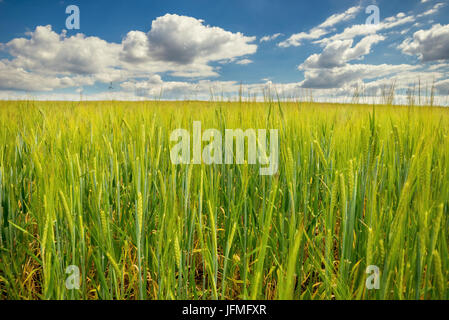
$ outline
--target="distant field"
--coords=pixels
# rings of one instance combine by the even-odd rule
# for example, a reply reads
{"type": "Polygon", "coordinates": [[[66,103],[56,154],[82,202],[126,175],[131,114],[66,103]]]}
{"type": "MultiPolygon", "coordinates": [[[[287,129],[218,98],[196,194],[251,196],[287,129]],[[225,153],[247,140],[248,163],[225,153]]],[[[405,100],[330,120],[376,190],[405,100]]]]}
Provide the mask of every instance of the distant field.
{"type": "Polygon", "coordinates": [[[449,109],[441,108],[267,102],[263,103],[187,102],[25,102],[0,102],[0,299],[448,299],[449,241],[449,109]],[[173,165],[170,159],[170,133],[177,128],[191,130],[193,121],[201,121],[203,129],[279,129],[279,169],[274,176],[260,176],[258,165],[173,165]],[[380,272],[378,289],[367,288],[367,266],[376,266],[380,272]],[[65,273],[70,265],[80,270],[79,289],[69,290],[66,281],[73,273],[65,273]]]}

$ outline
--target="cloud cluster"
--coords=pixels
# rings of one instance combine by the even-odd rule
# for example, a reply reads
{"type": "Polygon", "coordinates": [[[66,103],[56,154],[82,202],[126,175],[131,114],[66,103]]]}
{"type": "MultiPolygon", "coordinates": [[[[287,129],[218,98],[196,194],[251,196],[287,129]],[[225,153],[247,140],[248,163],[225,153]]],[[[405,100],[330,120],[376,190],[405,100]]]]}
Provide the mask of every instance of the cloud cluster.
{"type": "Polygon", "coordinates": [[[410,55],[416,55],[424,62],[443,60],[449,60],[449,25],[436,24],[430,30],[422,30],[415,32],[412,39],[406,39],[399,47],[403,53],[410,55]]]}
{"type": "Polygon", "coordinates": [[[316,43],[321,44],[326,44],[338,40],[347,40],[354,39],[358,37],[366,36],[376,34],[382,31],[386,31],[403,25],[415,22],[416,18],[412,15],[408,16],[401,12],[394,16],[388,17],[378,24],[363,24],[353,25],[344,29],[341,33],[337,33],[329,37],[321,39],[316,41],[316,43]]]}
{"type": "MultiPolygon", "coordinates": [[[[215,61],[234,62],[237,58],[255,54],[258,45],[254,44],[256,37],[248,37],[240,33],[233,33],[220,28],[205,25],[204,21],[190,17],[168,14],[153,20],[150,32],[130,31],[120,43],[111,43],[96,37],[88,37],[82,34],[67,37],[65,30],[59,34],[52,30],[51,26],[39,26],[33,31],[26,34],[27,38],[16,38],[1,46],[13,59],[2,59],[0,66],[0,89],[33,90],[50,90],[59,88],[88,85],[98,82],[123,81],[130,78],[141,77],[156,73],[169,72],[174,76],[183,77],[203,77],[216,76],[217,72],[210,64],[215,61]]],[[[248,63],[248,59],[241,59],[240,64],[248,63]]]]}
{"type": "MultiPolygon", "coordinates": [[[[99,83],[119,82],[118,91],[90,94],[89,99],[108,99],[131,100],[143,98],[157,98],[161,96],[165,99],[209,99],[211,94],[228,98],[237,97],[241,88],[240,79],[234,81],[204,80],[217,76],[221,65],[232,63],[243,66],[253,63],[251,57],[257,50],[256,38],[205,24],[204,20],[173,14],[168,14],[154,19],[148,32],[134,30],[127,33],[119,43],[109,42],[97,37],[78,34],[69,37],[65,31],[58,33],[49,26],[39,26],[24,36],[0,45],[0,50],[4,50],[9,58],[0,60],[0,99],[19,97],[25,94],[18,91],[31,91],[42,92],[37,97],[46,97],[52,99],[79,99],[79,94],[67,94],[51,92],[56,89],[89,86],[99,83]],[[165,74],[186,79],[180,80],[164,81],[165,74]]],[[[438,3],[419,14],[415,12],[400,13],[384,19],[378,24],[343,26],[362,10],[361,6],[352,7],[341,13],[333,14],[320,24],[307,31],[291,35],[284,41],[279,40],[281,33],[261,37],[259,43],[278,40],[278,47],[298,47],[308,40],[321,47],[320,52],[312,54],[299,65],[298,69],[303,72],[304,80],[285,84],[274,84],[266,78],[265,82],[244,85],[246,92],[256,95],[263,100],[264,90],[273,89],[282,97],[297,97],[310,89],[316,89],[314,95],[325,101],[330,97],[349,98],[354,89],[362,86],[374,95],[394,82],[399,91],[409,89],[418,79],[427,84],[434,83],[436,89],[443,94],[449,93],[449,83],[447,76],[449,69],[449,25],[432,25],[424,19],[437,12],[445,5],[438,3]],[[422,63],[415,65],[406,64],[396,65],[389,64],[371,65],[362,62],[380,42],[392,41],[392,35],[414,35],[400,43],[390,43],[390,48],[398,49],[404,54],[418,57],[422,63]],[[428,29],[418,30],[424,24],[429,25],[428,29]]]]}
{"type": "Polygon", "coordinates": [[[57,77],[44,75],[34,72],[30,72],[20,67],[15,67],[3,61],[0,61],[0,90],[13,90],[36,91],[50,91],[56,88],[74,87],[80,85],[91,85],[94,83],[90,77],[80,76],[63,76],[57,77]]]}
{"type": "MultiPolygon", "coordinates": [[[[403,64],[399,65],[383,64],[379,65],[363,64],[351,64],[352,61],[360,61],[371,52],[374,45],[386,40],[392,33],[393,29],[415,23],[417,19],[438,12],[443,4],[436,4],[430,9],[421,14],[415,15],[407,15],[401,12],[393,16],[385,18],[379,24],[372,24],[354,25],[347,27],[342,31],[327,36],[323,36],[325,30],[319,26],[311,29],[317,33],[315,37],[312,33],[298,35],[294,35],[289,39],[315,39],[314,43],[322,47],[321,53],[312,54],[297,68],[304,73],[304,79],[300,84],[301,88],[316,89],[325,93],[330,90],[347,92],[361,86],[370,91],[379,93],[382,89],[394,84],[398,90],[408,90],[419,78],[423,83],[430,84],[434,81],[437,88],[441,91],[445,89],[447,85],[444,79],[445,74],[437,69],[447,67],[443,64],[434,67],[428,66],[403,64]]],[[[423,62],[449,59],[449,30],[448,26],[435,25],[431,30],[421,30],[415,33],[414,38],[404,41],[400,48],[403,53],[419,56],[423,62]]]]}
{"type": "Polygon", "coordinates": [[[332,27],[344,21],[347,21],[354,18],[361,9],[359,5],[348,9],[344,13],[334,14],[327,18],[324,22],[308,31],[309,32],[302,32],[295,34],[291,35],[288,39],[279,43],[278,46],[286,48],[292,46],[297,47],[301,45],[303,40],[311,40],[318,39],[332,31],[332,27]]]}

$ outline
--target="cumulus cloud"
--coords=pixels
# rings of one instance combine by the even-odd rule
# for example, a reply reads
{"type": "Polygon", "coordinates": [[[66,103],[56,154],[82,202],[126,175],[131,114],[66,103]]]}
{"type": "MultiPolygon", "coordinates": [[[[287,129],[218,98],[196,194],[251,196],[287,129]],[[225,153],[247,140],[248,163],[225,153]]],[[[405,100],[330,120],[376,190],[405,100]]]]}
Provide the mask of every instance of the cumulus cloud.
{"type": "Polygon", "coordinates": [[[328,43],[321,54],[313,54],[298,68],[301,70],[313,68],[329,68],[340,67],[344,65],[349,61],[361,59],[366,55],[370,53],[372,45],[384,40],[385,40],[385,37],[378,35],[372,35],[364,38],[353,47],[353,40],[338,40],[328,43]]]}
{"type": "Polygon", "coordinates": [[[34,31],[27,33],[28,38],[16,38],[2,46],[14,59],[3,59],[0,64],[0,89],[35,90],[47,91],[54,89],[87,85],[91,85],[98,81],[106,82],[115,81],[121,78],[121,73],[117,66],[117,57],[121,49],[120,45],[108,42],[96,37],[87,37],[82,34],[66,38],[66,33],[56,34],[50,26],[38,26],[34,31]]]}
{"type": "Polygon", "coordinates": [[[255,53],[257,49],[257,45],[251,43],[255,41],[256,37],[249,37],[245,36],[241,33],[233,33],[222,29],[218,27],[212,27],[204,25],[203,20],[199,20],[191,17],[181,16],[174,14],[168,14],[153,20],[150,32],[148,33],[149,45],[149,53],[151,57],[161,61],[175,62],[181,64],[189,64],[197,60],[208,61],[214,61],[228,59],[255,53]]]}
{"type": "Polygon", "coordinates": [[[121,49],[120,45],[108,42],[96,37],[87,37],[82,34],[78,34],[67,38],[65,32],[58,34],[49,26],[38,26],[34,31],[26,34],[31,38],[17,38],[12,40],[5,45],[6,50],[15,58],[11,64],[12,66],[38,72],[60,74],[80,74],[84,75],[100,73],[117,64],[117,57],[121,49]]]}
{"type": "Polygon", "coordinates": [[[132,63],[140,63],[145,62],[149,60],[149,43],[148,36],[144,32],[138,31],[130,31],[122,41],[123,49],[120,54],[120,58],[127,62],[132,63]]]}
{"type": "Polygon", "coordinates": [[[420,30],[414,33],[413,39],[406,39],[399,47],[405,54],[418,56],[422,62],[436,61],[441,60],[449,60],[449,25],[436,24],[430,30],[420,30]]]}

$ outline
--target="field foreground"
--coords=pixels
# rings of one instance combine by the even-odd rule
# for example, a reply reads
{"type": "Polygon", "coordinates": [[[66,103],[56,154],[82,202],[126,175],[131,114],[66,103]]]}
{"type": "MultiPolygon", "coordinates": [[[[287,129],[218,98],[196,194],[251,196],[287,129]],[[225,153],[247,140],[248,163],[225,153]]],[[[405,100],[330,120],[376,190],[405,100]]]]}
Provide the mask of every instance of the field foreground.
{"type": "Polygon", "coordinates": [[[449,110],[442,108],[332,105],[305,103],[267,103],[185,102],[0,102],[0,299],[447,299],[449,271],[448,222],[449,174],[449,110]],[[275,176],[260,176],[258,165],[173,165],[170,159],[170,132],[179,128],[191,130],[193,121],[201,121],[203,129],[279,129],[279,169],[275,176]],[[369,288],[367,266],[377,267],[380,272],[377,288],[369,288]],[[77,267],[80,275],[79,289],[70,288],[71,281],[77,267]]]}

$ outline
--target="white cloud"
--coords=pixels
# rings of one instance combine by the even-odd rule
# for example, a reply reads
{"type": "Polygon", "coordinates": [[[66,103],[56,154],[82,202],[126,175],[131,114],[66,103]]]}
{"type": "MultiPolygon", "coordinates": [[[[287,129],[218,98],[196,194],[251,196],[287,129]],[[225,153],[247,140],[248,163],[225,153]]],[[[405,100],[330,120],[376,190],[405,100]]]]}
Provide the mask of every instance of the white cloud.
{"type": "Polygon", "coordinates": [[[438,13],[439,9],[445,6],[445,4],[443,3],[438,3],[434,5],[433,8],[432,8],[425,12],[416,16],[419,18],[430,15],[438,13]]]}
{"type": "MultiPolygon", "coordinates": [[[[379,32],[390,30],[416,21],[416,16],[401,13],[385,19],[378,25],[355,25],[347,28],[342,32],[314,42],[320,44],[324,47],[321,53],[311,55],[304,63],[299,66],[299,70],[304,71],[304,80],[299,87],[316,90],[327,96],[333,92],[337,95],[347,95],[352,89],[364,87],[365,93],[370,92],[372,97],[379,96],[384,88],[395,84],[397,95],[413,86],[420,78],[422,82],[430,85],[435,81],[440,92],[447,87],[447,83],[444,79],[447,75],[446,64],[441,63],[433,67],[428,67],[424,70],[418,70],[425,67],[421,65],[411,65],[405,64],[399,65],[383,64],[379,65],[359,64],[349,64],[350,61],[363,59],[370,52],[373,45],[384,40],[393,32],[381,34],[379,32]],[[364,37],[354,46],[354,39],[360,36],[364,37]]],[[[446,42],[446,27],[438,26],[432,31],[421,31],[415,34],[415,39],[404,42],[402,49],[410,54],[420,54],[429,60],[434,60],[435,56],[440,58],[449,54],[448,40],[446,42]],[[430,54],[433,59],[429,59],[430,54]]],[[[406,95],[402,94],[401,99],[405,101],[406,95]]]]}
{"type": "Polygon", "coordinates": [[[211,27],[203,24],[204,21],[190,17],[173,14],[169,14],[158,18],[152,22],[152,28],[148,34],[149,42],[149,51],[151,57],[161,61],[173,62],[181,64],[188,64],[198,61],[205,61],[205,62],[236,58],[241,56],[255,53],[257,49],[257,45],[251,43],[255,41],[256,37],[249,37],[245,36],[241,33],[233,33],[222,29],[218,27],[211,27]]]}
{"type": "Polygon", "coordinates": [[[383,21],[378,24],[368,24],[354,25],[350,27],[345,28],[343,32],[335,34],[333,36],[316,41],[316,43],[322,44],[326,44],[332,42],[336,40],[346,40],[353,39],[360,36],[365,36],[375,34],[381,31],[388,30],[392,29],[399,26],[417,21],[413,15],[407,16],[403,13],[399,13],[395,16],[392,16],[387,18],[383,21]]]}
{"type": "Polygon", "coordinates": [[[221,81],[201,80],[193,82],[179,81],[154,81],[150,79],[144,81],[132,81],[124,82],[121,86],[123,90],[129,94],[134,93],[138,96],[148,98],[160,97],[162,91],[162,97],[169,100],[182,98],[187,99],[196,99],[207,100],[211,98],[211,92],[214,96],[214,98],[237,99],[242,89],[245,97],[250,95],[260,101],[263,101],[268,87],[273,94],[273,98],[276,98],[276,93],[280,96],[286,98],[296,98],[301,96],[303,90],[300,86],[300,83],[293,83],[277,84],[273,83],[268,79],[264,79],[263,83],[244,84],[236,81],[221,81]]]}
{"type": "Polygon", "coordinates": [[[449,25],[436,24],[430,30],[421,30],[414,33],[413,39],[406,39],[399,47],[403,53],[410,55],[416,55],[424,62],[443,60],[449,60],[449,25]]]}
{"type": "Polygon", "coordinates": [[[283,47],[288,47],[293,46],[297,47],[301,45],[303,40],[311,40],[318,39],[327,34],[331,32],[331,27],[341,22],[349,20],[354,18],[356,14],[360,11],[361,7],[359,6],[349,8],[343,13],[333,15],[328,18],[322,23],[316,27],[307,32],[303,32],[291,35],[288,39],[279,43],[278,46],[283,47]]]}
{"type": "MultiPolygon", "coordinates": [[[[313,101],[348,103],[352,102],[354,93],[357,87],[361,95],[360,103],[382,103],[382,90],[395,84],[397,90],[395,103],[407,103],[406,89],[413,87],[417,80],[421,79],[422,88],[427,85],[431,86],[434,80],[439,79],[444,74],[436,72],[422,72],[409,65],[395,66],[387,65],[375,66],[357,65],[353,66],[348,65],[335,72],[334,82],[340,81],[339,87],[325,89],[327,86],[308,88],[299,82],[287,83],[274,83],[268,79],[263,79],[263,83],[244,84],[234,81],[221,81],[201,80],[192,82],[188,81],[163,81],[159,75],[153,75],[143,81],[130,80],[122,83],[118,91],[89,94],[84,94],[77,90],[76,93],[68,93],[54,92],[30,94],[17,91],[10,91],[0,90],[0,99],[14,100],[23,99],[46,100],[97,100],[119,100],[130,101],[148,99],[181,100],[179,99],[198,100],[222,99],[236,102],[239,98],[240,89],[243,89],[243,97],[250,97],[259,101],[264,101],[266,92],[271,92],[273,99],[307,100],[313,97],[313,101]],[[360,79],[366,75],[373,81],[364,82],[360,79]],[[351,77],[351,81],[346,80],[351,77]]],[[[443,94],[447,94],[449,87],[449,83],[446,79],[435,82],[435,87],[443,94]]],[[[447,104],[448,100],[441,96],[436,96],[436,104],[447,104]]]]}
{"type": "Polygon", "coordinates": [[[282,36],[282,33],[275,33],[277,34],[263,36],[260,40],[261,44],[263,42],[267,42],[272,41],[276,39],[281,36],[282,36]]]}
{"type": "Polygon", "coordinates": [[[442,80],[435,83],[435,86],[440,93],[440,94],[444,95],[448,95],[449,93],[449,79],[444,79],[446,80],[442,80]]]}
{"type": "Polygon", "coordinates": [[[64,76],[56,77],[27,71],[22,68],[18,68],[10,65],[4,61],[0,61],[0,90],[48,91],[50,91],[56,88],[62,88],[83,85],[90,85],[94,84],[94,80],[92,78],[84,76],[72,76],[74,77],[64,76]]]}
{"type": "Polygon", "coordinates": [[[339,90],[361,84],[367,81],[389,76],[395,73],[416,68],[408,65],[394,65],[384,64],[380,65],[348,64],[354,60],[361,60],[371,52],[372,46],[386,39],[385,35],[376,34],[382,30],[388,30],[407,23],[415,21],[414,16],[408,16],[401,12],[394,16],[387,18],[379,24],[373,24],[355,25],[347,28],[342,32],[327,38],[323,38],[314,42],[320,44],[325,47],[320,54],[312,54],[304,63],[299,66],[299,70],[303,70],[305,79],[301,84],[302,88],[325,89],[330,89],[339,90]],[[364,36],[357,44],[354,44],[354,38],[364,36]]]}
{"type": "Polygon", "coordinates": [[[428,70],[434,71],[435,70],[441,70],[448,69],[449,71],[449,63],[437,63],[439,64],[435,64],[428,67],[428,70]]]}
{"type": "Polygon", "coordinates": [[[370,80],[386,77],[389,78],[394,74],[417,68],[409,65],[391,65],[387,64],[377,65],[349,64],[350,61],[362,59],[371,52],[372,46],[386,39],[386,35],[376,34],[381,31],[392,29],[398,26],[414,22],[416,17],[407,15],[401,12],[394,16],[388,17],[378,24],[374,24],[354,25],[345,29],[341,32],[314,42],[321,44],[324,48],[320,54],[312,54],[304,63],[299,66],[299,70],[304,70],[304,75],[305,79],[300,85],[305,88],[324,89],[341,89],[365,83],[370,80]],[[354,46],[354,38],[362,36],[364,37],[354,46]]]}
{"type": "Polygon", "coordinates": [[[48,24],[48,26],[38,26],[34,32],[27,33],[30,39],[24,38],[17,38],[12,40],[5,45],[5,49],[15,58],[11,62],[12,66],[32,71],[50,74],[79,74],[83,75],[94,74],[106,71],[117,63],[117,57],[121,49],[120,45],[108,42],[96,37],[86,37],[82,34],[78,34],[74,36],[67,38],[65,32],[57,35],[48,24]]]}
{"type": "Polygon", "coordinates": [[[400,72],[413,70],[417,68],[416,66],[406,65],[391,65],[385,64],[379,65],[357,64],[348,64],[343,66],[330,69],[309,69],[305,71],[305,79],[300,85],[305,88],[326,89],[330,89],[341,88],[347,85],[365,80],[383,77],[400,72]]]}
{"type": "Polygon", "coordinates": [[[121,57],[124,61],[132,63],[140,63],[145,62],[149,60],[149,43],[148,36],[144,32],[138,31],[130,31],[122,41],[123,49],[121,53],[121,57]]]}
{"type": "Polygon", "coordinates": [[[146,34],[140,31],[133,31],[129,32],[123,41],[123,48],[122,57],[126,62],[135,63],[161,62],[180,66],[191,65],[206,64],[212,61],[227,60],[231,61],[241,56],[253,54],[257,51],[257,45],[252,43],[257,38],[244,36],[242,33],[233,33],[220,28],[204,25],[204,21],[190,17],[173,14],[167,14],[154,20],[150,31],[146,34]]]}
{"type": "Polygon", "coordinates": [[[343,13],[338,14],[334,14],[328,18],[321,24],[317,27],[322,28],[326,28],[331,27],[341,22],[349,20],[354,18],[357,13],[361,10],[361,6],[355,6],[357,7],[352,7],[347,10],[343,13]]]}
{"type": "Polygon", "coordinates": [[[350,61],[360,59],[370,53],[372,45],[384,40],[385,38],[379,35],[371,35],[364,38],[352,48],[353,40],[338,40],[328,43],[321,54],[315,54],[309,57],[299,68],[301,70],[313,68],[329,68],[340,67],[350,61]]]}
{"type": "Polygon", "coordinates": [[[210,97],[210,92],[212,91],[228,93],[235,92],[238,88],[239,84],[234,81],[222,81],[200,80],[196,82],[178,81],[167,81],[165,82],[160,79],[151,78],[146,81],[127,81],[121,84],[121,88],[126,92],[133,93],[137,96],[151,98],[158,97],[162,94],[165,99],[187,98],[198,99],[206,99],[210,97]]]}
{"type": "Polygon", "coordinates": [[[279,47],[287,48],[292,46],[297,47],[301,45],[303,40],[310,40],[317,39],[328,33],[329,32],[324,29],[320,28],[314,28],[307,32],[303,32],[290,36],[287,40],[283,41],[278,44],[279,47]]]}
{"type": "Polygon", "coordinates": [[[241,59],[243,60],[239,60],[235,63],[237,64],[242,65],[247,65],[253,63],[253,61],[249,59],[241,59]]]}
{"type": "Polygon", "coordinates": [[[421,84],[421,89],[427,86],[429,89],[434,82],[445,75],[441,72],[428,71],[418,70],[420,69],[405,68],[405,69],[385,78],[379,79],[366,83],[365,85],[368,90],[376,89],[378,90],[390,85],[394,83],[397,90],[415,89],[417,92],[419,83],[421,84]]]}

